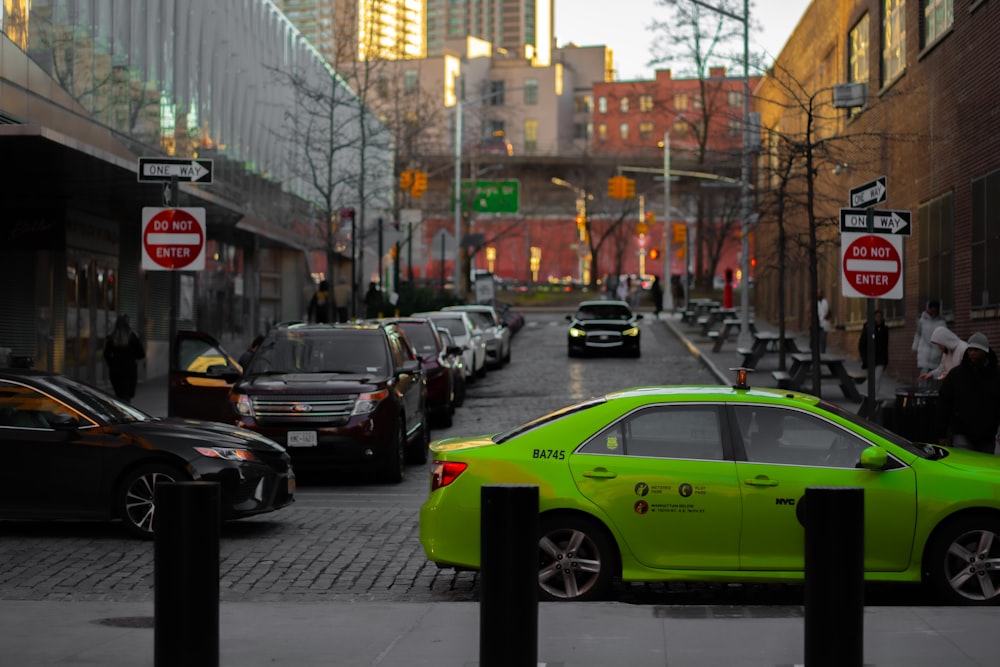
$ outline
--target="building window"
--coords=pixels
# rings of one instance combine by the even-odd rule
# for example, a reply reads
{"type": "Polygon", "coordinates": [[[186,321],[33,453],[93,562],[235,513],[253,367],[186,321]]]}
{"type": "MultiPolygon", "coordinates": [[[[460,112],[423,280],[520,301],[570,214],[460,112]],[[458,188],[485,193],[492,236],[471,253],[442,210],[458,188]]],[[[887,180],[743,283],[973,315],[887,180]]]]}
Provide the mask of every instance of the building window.
{"type": "Polygon", "coordinates": [[[608,110],[607,98],[604,96],[598,97],[598,112],[601,114],[606,114],[608,110]]]}
{"type": "Polygon", "coordinates": [[[923,46],[927,46],[933,42],[953,25],[953,0],[922,0],[924,17],[924,37],[923,46]]]}
{"type": "Polygon", "coordinates": [[[735,109],[742,108],[743,104],[743,95],[742,91],[728,91],[727,96],[727,103],[729,107],[735,109]]]}
{"type": "MultiPolygon", "coordinates": [[[[867,83],[869,76],[869,30],[870,26],[869,15],[865,14],[850,32],[849,39],[849,71],[848,78],[851,83],[867,83]]],[[[848,114],[853,116],[861,113],[862,107],[853,107],[848,110],[848,114]]]]}
{"type": "Polygon", "coordinates": [[[419,89],[419,80],[418,71],[414,70],[408,70],[404,72],[404,95],[416,95],[419,89]]]}
{"type": "Polygon", "coordinates": [[[689,127],[687,121],[678,119],[674,121],[671,128],[671,136],[676,137],[686,137],[689,132],[689,127]]]}
{"type": "Polygon", "coordinates": [[[689,101],[688,95],[685,93],[678,93],[673,96],[673,101],[674,109],[678,111],[684,111],[688,109],[689,101]]]}
{"type": "Polygon", "coordinates": [[[574,103],[574,113],[590,113],[592,110],[592,101],[590,95],[575,96],[574,103]]]}
{"type": "Polygon", "coordinates": [[[642,112],[649,112],[653,111],[654,107],[654,99],[652,95],[640,95],[639,98],[639,110],[642,112]]]}
{"type": "Polygon", "coordinates": [[[591,133],[591,123],[573,123],[573,136],[574,140],[589,140],[591,133]]]}
{"type": "MultiPolygon", "coordinates": [[[[941,300],[941,313],[951,312],[954,306],[953,295],[954,278],[953,273],[953,193],[949,193],[921,205],[917,213],[918,263],[918,303],[925,303],[931,299],[941,300]]],[[[977,254],[973,244],[973,258],[977,254]]],[[[976,263],[974,259],[973,264],[974,276],[976,263]]],[[[975,182],[973,188],[975,198],[975,182]]]]}
{"type": "Polygon", "coordinates": [[[524,149],[526,153],[532,153],[537,150],[538,132],[538,120],[526,120],[524,123],[524,149]]]}
{"type": "Polygon", "coordinates": [[[650,141],[653,137],[654,126],[652,122],[648,121],[639,122],[638,131],[638,137],[640,141],[645,142],[650,141]]]}
{"type": "Polygon", "coordinates": [[[972,182],[972,269],[971,304],[974,308],[1000,305],[1000,267],[995,260],[998,255],[988,254],[1000,252],[1000,170],[972,182]]]}
{"type": "Polygon", "coordinates": [[[524,83],[524,105],[537,105],[538,101],[538,79],[527,79],[524,83]]]}
{"type": "Polygon", "coordinates": [[[625,97],[620,98],[619,104],[619,109],[621,113],[628,113],[630,104],[629,103],[629,99],[626,95],[625,97]]]}
{"type": "Polygon", "coordinates": [[[740,137],[742,130],[742,120],[732,118],[727,121],[727,133],[729,137],[740,137]]]}
{"type": "Polygon", "coordinates": [[[499,81],[489,81],[489,106],[503,106],[505,103],[505,82],[501,80],[499,81]]]}
{"type": "Polygon", "coordinates": [[[607,126],[604,122],[597,125],[597,136],[599,141],[603,142],[607,141],[607,126]]]}
{"type": "Polygon", "coordinates": [[[622,141],[627,141],[629,138],[629,124],[624,122],[619,124],[619,136],[622,141]]]}
{"type": "Polygon", "coordinates": [[[850,32],[849,57],[849,81],[853,83],[859,83],[868,81],[869,75],[869,63],[868,59],[869,47],[869,15],[865,14],[850,32]]]}
{"type": "Polygon", "coordinates": [[[882,31],[883,35],[882,54],[882,86],[886,85],[900,75],[905,67],[905,0],[883,0],[883,22],[882,31]]]}

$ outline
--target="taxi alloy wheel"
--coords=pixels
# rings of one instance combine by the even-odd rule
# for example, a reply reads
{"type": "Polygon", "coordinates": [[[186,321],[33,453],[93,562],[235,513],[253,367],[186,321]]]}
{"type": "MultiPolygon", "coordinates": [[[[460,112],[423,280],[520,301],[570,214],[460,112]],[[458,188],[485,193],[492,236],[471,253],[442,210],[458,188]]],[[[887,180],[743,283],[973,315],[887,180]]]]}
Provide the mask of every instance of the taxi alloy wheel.
{"type": "Polygon", "coordinates": [[[129,531],[134,535],[144,539],[154,538],[155,522],[155,486],[163,482],[173,482],[187,479],[187,477],[173,468],[164,464],[150,464],[138,468],[130,472],[123,480],[119,490],[118,513],[129,531]]]}
{"type": "Polygon", "coordinates": [[[610,586],[616,561],[615,551],[605,529],[594,520],[580,516],[563,516],[542,517],[539,545],[539,595],[541,599],[553,601],[580,601],[600,599],[605,596],[610,586]]]}
{"type": "Polygon", "coordinates": [[[932,583],[943,598],[953,603],[968,605],[1000,605],[1000,521],[986,517],[969,517],[955,522],[946,527],[938,534],[930,553],[930,574],[932,583]]]}

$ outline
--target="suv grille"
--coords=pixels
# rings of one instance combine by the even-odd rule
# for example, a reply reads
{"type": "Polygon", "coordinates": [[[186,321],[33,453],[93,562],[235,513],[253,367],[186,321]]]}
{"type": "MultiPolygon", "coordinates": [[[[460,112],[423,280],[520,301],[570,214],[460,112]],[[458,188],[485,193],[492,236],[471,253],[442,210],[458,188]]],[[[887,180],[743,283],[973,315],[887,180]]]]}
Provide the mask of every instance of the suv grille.
{"type": "Polygon", "coordinates": [[[347,422],[354,407],[358,394],[345,394],[330,396],[299,396],[295,397],[283,396],[279,397],[259,396],[252,398],[254,413],[259,423],[275,424],[289,422],[298,424],[319,423],[336,425],[347,422]]]}

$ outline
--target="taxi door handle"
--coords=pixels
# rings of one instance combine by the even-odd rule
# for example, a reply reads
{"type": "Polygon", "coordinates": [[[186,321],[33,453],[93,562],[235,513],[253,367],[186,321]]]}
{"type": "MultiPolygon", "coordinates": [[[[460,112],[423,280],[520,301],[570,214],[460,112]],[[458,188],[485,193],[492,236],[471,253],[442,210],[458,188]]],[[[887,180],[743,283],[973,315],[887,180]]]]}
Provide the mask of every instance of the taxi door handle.
{"type": "Polygon", "coordinates": [[[745,485],[758,486],[776,486],[780,483],[776,480],[772,480],[768,478],[764,477],[759,477],[755,478],[745,479],[745,485]]]}
{"type": "Polygon", "coordinates": [[[616,478],[618,474],[603,468],[599,469],[590,471],[586,471],[581,474],[585,477],[596,478],[616,478]]]}

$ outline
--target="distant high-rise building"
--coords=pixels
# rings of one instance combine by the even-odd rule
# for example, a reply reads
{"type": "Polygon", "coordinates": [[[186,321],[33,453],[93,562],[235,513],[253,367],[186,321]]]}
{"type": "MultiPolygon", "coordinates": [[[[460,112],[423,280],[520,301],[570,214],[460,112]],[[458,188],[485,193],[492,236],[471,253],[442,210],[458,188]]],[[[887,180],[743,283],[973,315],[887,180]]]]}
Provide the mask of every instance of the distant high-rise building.
{"type": "Polygon", "coordinates": [[[426,57],[426,50],[424,10],[425,0],[288,0],[276,0],[277,5],[329,62],[334,63],[352,57],[361,60],[373,57],[385,60],[400,60],[426,57]],[[357,47],[349,52],[342,48],[338,54],[338,42],[342,44],[348,40],[357,47]]]}
{"type": "Polygon", "coordinates": [[[554,38],[553,8],[555,0],[426,0],[426,24],[427,56],[441,55],[448,41],[472,36],[492,43],[494,47],[518,53],[527,46],[533,52],[523,54],[539,65],[549,65],[551,61],[554,38]]]}

